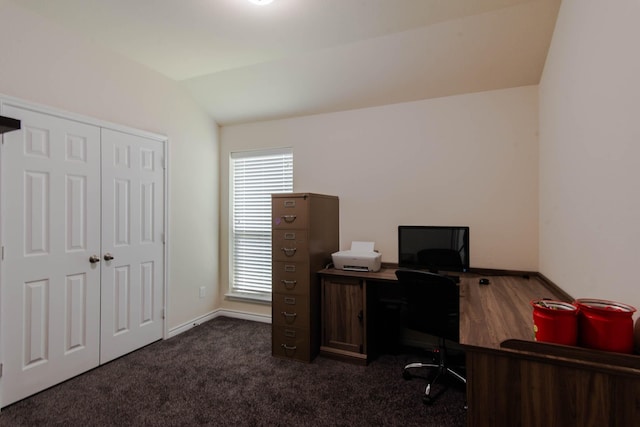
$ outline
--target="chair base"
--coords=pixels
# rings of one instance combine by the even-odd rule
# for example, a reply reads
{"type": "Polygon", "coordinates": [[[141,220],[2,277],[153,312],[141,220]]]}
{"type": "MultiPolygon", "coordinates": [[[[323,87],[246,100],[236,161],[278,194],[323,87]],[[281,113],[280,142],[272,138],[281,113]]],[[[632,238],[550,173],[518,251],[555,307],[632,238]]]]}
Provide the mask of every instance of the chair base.
{"type": "Polygon", "coordinates": [[[438,363],[426,363],[416,362],[406,365],[403,369],[403,378],[410,379],[414,376],[409,371],[410,369],[425,368],[437,369],[437,372],[431,381],[429,381],[425,388],[425,393],[423,397],[423,402],[428,404],[433,403],[440,393],[436,396],[432,396],[431,391],[433,385],[443,376],[450,375],[466,385],[466,379],[460,374],[447,366],[445,362],[444,352],[436,350],[438,363]]]}

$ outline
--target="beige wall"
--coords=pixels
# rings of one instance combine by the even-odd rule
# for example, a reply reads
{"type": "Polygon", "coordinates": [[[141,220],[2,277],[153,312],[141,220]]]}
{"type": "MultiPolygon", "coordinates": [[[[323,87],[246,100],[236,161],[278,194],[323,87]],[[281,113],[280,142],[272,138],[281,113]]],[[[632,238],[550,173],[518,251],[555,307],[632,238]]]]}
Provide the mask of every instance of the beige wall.
{"type": "Polygon", "coordinates": [[[618,0],[611,2],[563,0],[540,89],[540,271],[577,298],[586,297],[601,298],[624,302],[640,308],[640,292],[634,268],[640,264],[640,57],[638,53],[640,4],[637,0],[618,0]]]}
{"type": "Polygon", "coordinates": [[[216,282],[218,275],[218,146],[217,126],[177,84],[158,74],[78,38],[22,9],[13,2],[0,0],[0,93],[55,108],[168,136],[170,151],[170,261],[168,327],[173,328],[211,311],[219,305],[216,282]],[[205,285],[207,297],[203,299],[198,298],[198,288],[205,285]]]}
{"type": "MultiPolygon", "coordinates": [[[[470,225],[472,267],[538,271],[538,87],[530,86],[512,89],[471,94],[329,114],[221,127],[221,293],[226,292],[228,284],[228,160],[230,152],[275,147],[294,147],[294,191],[334,194],[340,197],[340,233],[341,249],[348,249],[352,240],[375,241],[384,262],[397,262],[397,226],[401,224],[434,225],[470,225]]],[[[253,306],[226,301],[224,307],[268,313],[269,307],[253,306]]]]}

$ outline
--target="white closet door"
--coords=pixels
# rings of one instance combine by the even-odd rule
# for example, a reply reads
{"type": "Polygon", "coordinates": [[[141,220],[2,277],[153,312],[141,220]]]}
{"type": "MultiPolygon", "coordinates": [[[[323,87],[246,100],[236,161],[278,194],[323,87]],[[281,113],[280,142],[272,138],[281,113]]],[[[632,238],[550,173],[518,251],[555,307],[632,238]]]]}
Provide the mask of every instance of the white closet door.
{"type": "Polygon", "coordinates": [[[163,331],[162,315],[164,282],[164,246],[163,242],[164,222],[164,186],[163,143],[158,141],[111,130],[102,129],[102,204],[103,208],[102,239],[103,252],[102,279],[101,364],[161,338],[163,331]]]}
{"type": "Polygon", "coordinates": [[[4,256],[2,267],[2,329],[3,344],[2,406],[7,405],[97,366],[99,361],[100,262],[90,263],[90,256],[100,256],[100,129],[96,127],[15,107],[3,107],[3,114],[22,120],[22,130],[5,133],[2,151],[2,216],[4,256]]]}

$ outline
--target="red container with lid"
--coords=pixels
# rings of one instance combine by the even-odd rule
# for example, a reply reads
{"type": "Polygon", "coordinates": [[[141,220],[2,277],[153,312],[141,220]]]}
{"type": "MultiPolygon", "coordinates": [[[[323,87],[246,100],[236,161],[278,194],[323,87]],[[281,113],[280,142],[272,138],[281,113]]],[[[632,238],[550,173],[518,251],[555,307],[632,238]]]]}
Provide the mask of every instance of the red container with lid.
{"type": "Polygon", "coordinates": [[[567,345],[576,345],[577,341],[577,318],[578,308],[574,305],[569,303],[558,301],[541,299],[530,301],[533,308],[533,317],[535,340],[545,342],[567,345]]]}
{"type": "Polygon", "coordinates": [[[579,346],[600,350],[633,354],[634,339],[633,334],[633,321],[632,316],[636,309],[628,305],[612,301],[596,299],[577,299],[574,303],[579,309],[578,321],[579,333],[579,346]]]}

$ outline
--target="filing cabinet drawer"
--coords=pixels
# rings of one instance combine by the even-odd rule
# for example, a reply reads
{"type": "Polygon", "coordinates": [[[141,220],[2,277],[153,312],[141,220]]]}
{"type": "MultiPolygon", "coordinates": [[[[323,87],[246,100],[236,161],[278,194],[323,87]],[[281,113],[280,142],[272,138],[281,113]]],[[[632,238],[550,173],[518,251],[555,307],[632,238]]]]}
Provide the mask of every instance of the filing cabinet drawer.
{"type": "Polygon", "coordinates": [[[274,261],[304,262],[309,259],[308,234],[306,230],[273,230],[272,232],[272,255],[274,261]]]}
{"type": "Polygon", "coordinates": [[[285,326],[274,326],[272,333],[272,352],[274,356],[277,356],[305,361],[310,361],[309,331],[300,328],[285,326]]]}
{"type": "Polygon", "coordinates": [[[276,325],[308,328],[310,320],[309,309],[308,305],[309,303],[307,296],[302,296],[286,294],[278,294],[274,293],[272,297],[273,317],[272,322],[276,325]]]}
{"type": "Polygon", "coordinates": [[[274,229],[277,228],[285,229],[296,228],[306,229],[308,225],[308,202],[305,197],[279,197],[273,199],[272,211],[273,219],[272,225],[274,229]]]}
{"type": "Polygon", "coordinates": [[[307,263],[287,262],[277,261],[273,263],[272,278],[272,293],[279,293],[301,295],[309,295],[309,268],[307,263]]]}

